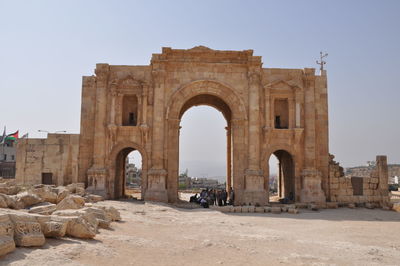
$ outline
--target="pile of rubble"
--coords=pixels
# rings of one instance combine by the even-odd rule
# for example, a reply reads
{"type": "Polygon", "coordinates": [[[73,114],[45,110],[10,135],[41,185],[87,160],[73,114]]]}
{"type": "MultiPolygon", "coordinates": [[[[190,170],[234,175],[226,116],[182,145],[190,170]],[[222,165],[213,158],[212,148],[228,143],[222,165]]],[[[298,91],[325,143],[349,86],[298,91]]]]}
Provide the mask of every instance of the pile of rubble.
{"type": "Polygon", "coordinates": [[[121,221],[120,213],[114,207],[102,205],[103,198],[100,196],[86,193],[83,183],[76,183],[65,186],[37,185],[26,188],[21,187],[11,184],[7,187],[0,184],[0,217],[0,257],[12,251],[17,247],[32,247],[44,245],[46,237],[62,237],[66,236],[78,238],[89,239],[94,238],[99,228],[109,228],[112,221],[121,221]]]}

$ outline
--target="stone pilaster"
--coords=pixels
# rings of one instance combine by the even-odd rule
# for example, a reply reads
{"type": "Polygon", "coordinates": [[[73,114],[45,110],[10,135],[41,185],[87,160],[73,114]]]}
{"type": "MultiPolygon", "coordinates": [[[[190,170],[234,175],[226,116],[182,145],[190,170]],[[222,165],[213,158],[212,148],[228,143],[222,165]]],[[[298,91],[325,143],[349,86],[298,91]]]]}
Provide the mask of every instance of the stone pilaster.
{"type": "Polygon", "coordinates": [[[152,162],[152,166],[148,173],[147,189],[145,193],[145,199],[148,200],[166,202],[168,201],[167,188],[167,178],[168,174],[165,169],[164,160],[164,134],[165,112],[164,102],[165,100],[164,90],[165,70],[161,69],[153,69],[152,75],[154,90],[153,120],[152,131],[152,150],[151,154],[152,162]]]}
{"type": "Polygon", "coordinates": [[[304,69],[304,93],[305,101],[304,114],[305,118],[304,143],[304,168],[302,172],[302,186],[300,198],[302,202],[325,202],[325,195],[321,187],[322,173],[317,168],[316,159],[316,126],[315,85],[315,69],[304,69]]]}
{"type": "Polygon", "coordinates": [[[249,73],[249,122],[248,147],[249,157],[248,164],[249,164],[248,168],[253,171],[254,170],[260,170],[260,133],[261,129],[260,124],[260,99],[259,101],[261,86],[260,75],[257,71],[253,71],[249,73]]]}
{"type": "Polygon", "coordinates": [[[108,172],[105,165],[106,149],[107,144],[105,140],[107,136],[106,130],[107,118],[106,112],[107,108],[107,86],[109,70],[109,64],[97,64],[95,72],[96,74],[96,109],[94,139],[93,166],[87,171],[88,181],[88,190],[92,192],[103,196],[109,198],[106,192],[107,182],[108,172]]]}

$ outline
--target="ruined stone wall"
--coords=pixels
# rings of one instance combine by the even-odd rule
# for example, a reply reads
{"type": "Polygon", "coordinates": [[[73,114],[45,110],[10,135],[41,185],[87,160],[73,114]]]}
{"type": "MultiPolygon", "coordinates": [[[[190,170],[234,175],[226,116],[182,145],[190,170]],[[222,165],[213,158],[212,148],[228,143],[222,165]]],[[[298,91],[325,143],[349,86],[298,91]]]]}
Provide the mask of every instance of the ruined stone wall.
{"type": "Polygon", "coordinates": [[[77,182],[78,170],[79,134],[48,134],[48,139],[20,139],[17,145],[16,164],[16,181],[20,184],[35,184],[42,183],[42,173],[52,173],[52,183],[58,185],[64,185],[77,182]]]}
{"type": "Polygon", "coordinates": [[[384,206],[389,200],[388,187],[388,169],[386,156],[376,156],[376,167],[372,168],[368,177],[352,176],[345,176],[343,168],[338,163],[334,161],[334,157],[332,154],[330,157],[329,169],[330,191],[330,201],[344,204],[353,203],[377,203],[384,206]]]}

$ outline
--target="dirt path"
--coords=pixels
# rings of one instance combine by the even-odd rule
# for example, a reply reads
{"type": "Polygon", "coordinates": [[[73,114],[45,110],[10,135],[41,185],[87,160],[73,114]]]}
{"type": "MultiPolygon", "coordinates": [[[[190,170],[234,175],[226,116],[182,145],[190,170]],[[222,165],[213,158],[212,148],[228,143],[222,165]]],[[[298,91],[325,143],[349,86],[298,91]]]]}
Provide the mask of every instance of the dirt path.
{"type": "Polygon", "coordinates": [[[400,265],[400,214],[391,211],[343,208],[334,210],[323,210],[319,212],[303,211],[299,215],[287,214],[258,214],[254,213],[240,214],[226,214],[207,209],[179,209],[167,205],[136,202],[106,201],[120,210],[124,221],[112,224],[112,230],[101,229],[95,240],[85,241],[69,238],[57,240],[47,240],[47,244],[40,249],[20,248],[8,255],[0,261],[1,265],[149,265],[293,265],[400,265]]]}

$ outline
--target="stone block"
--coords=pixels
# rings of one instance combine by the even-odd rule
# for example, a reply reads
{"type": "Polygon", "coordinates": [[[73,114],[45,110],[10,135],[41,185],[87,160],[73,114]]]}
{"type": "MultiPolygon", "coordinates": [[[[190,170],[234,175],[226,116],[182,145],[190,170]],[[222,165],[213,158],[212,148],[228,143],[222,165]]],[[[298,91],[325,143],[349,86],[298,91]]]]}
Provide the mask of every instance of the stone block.
{"type": "Polygon", "coordinates": [[[34,213],[44,215],[49,215],[56,211],[56,204],[46,204],[48,205],[38,206],[37,206],[30,208],[28,212],[30,213],[34,213]]]}
{"type": "Polygon", "coordinates": [[[69,195],[60,202],[57,205],[57,210],[74,209],[78,209],[82,208],[85,204],[85,201],[83,197],[76,195],[69,195]]]}
{"type": "Polygon", "coordinates": [[[94,205],[96,206],[94,207],[100,208],[104,210],[107,216],[108,215],[110,217],[111,221],[121,221],[121,219],[120,212],[115,208],[111,206],[94,205]]]}
{"type": "Polygon", "coordinates": [[[35,246],[42,246],[45,242],[45,238],[41,229],[41,225],[36,221],[35,217],[29,214],[22,213],[20,214],[13,213],[8,215],[9,216],[14,225],[14,239],[16,246],[30,247],[35,246]]]}
{"type": "Polygon", "coordinates": [[[57,203],[61,202],[61,201],[69,195],[72,193],[67,189],[64,187],[59,187],[58,192],[57,199],[57,203]]]}
{"type": "Polygon", "coordinates": [[[33,193],[29,191],[26,191],[24,192],[19,193],[15,196],[17,197],[17,201],[22,202],[25,208],[39,203],[43,202],[43,201],[40,197],[33,193]]]}
{"type": "Polygon", "coordinates": [[[287,212],[291,214],[298,214],[299,212],[300,211],[296,208],[288,208],[288,211],[287,212]]]}
{"type": "Polygon", "coordinates": [[[255,207],[255,212],[258,213],[264,213],[265,209],[265,207],[255,207]]]}
{"type": "Polygon", "coordinates": [[[265,208],[264,206],[264,212],[267,213],[271,212],[271,207],[270,206],[266,206],[265,208]]]}
{"type": "Polygon", "coordinates": [[[237,213],[241,213],[242,211],[242,206],[234,206],[234,212],[237,213]]]}
{"type": "Polygon", "coordinates": [[[350,203],[346,206],[348,206],[348,208],[354,209],[356,207],[354,203],[350,203]]]}
{"type": "Polygon", "coordinates": [[[60,219],[61,220],[55,221],[51,221],[45,222],[41,225],[42,227],[43,235],[44,233],[45,237],[61,237],[65,236],[68,224],[68,222],[69,221],[60,219]]]}
{"type": "Polygon", "coordinates": [[[94,238],[96,234],[96,230],[82,217],[68,217],[69,222],[67,226],[66,235],[73,237],[79,238],[88,239],[94,238]]]}
{"type": "Polygon", "coordinates": [[[271,207],[271,213],[278,214],[280,214],[282,210],[281,207],[271,207]]]}

